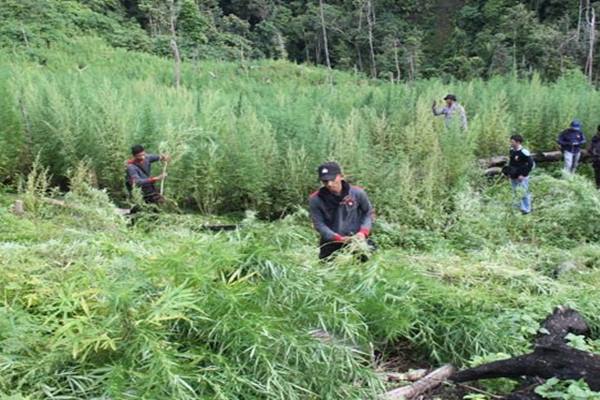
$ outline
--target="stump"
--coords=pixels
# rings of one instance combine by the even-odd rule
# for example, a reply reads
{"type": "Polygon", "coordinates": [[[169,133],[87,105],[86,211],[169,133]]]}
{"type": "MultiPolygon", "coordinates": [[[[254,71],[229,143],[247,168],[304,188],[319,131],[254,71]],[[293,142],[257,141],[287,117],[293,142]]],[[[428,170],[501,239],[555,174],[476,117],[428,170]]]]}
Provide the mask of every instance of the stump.
{"type": "Polygon", "coordinates": [[[16,215],[20,216],[24,214],[24,204],[22,200],[16,200],[13,206],[11,211],[16,215]]]}
{"type": "MultiPolygon", "coordinates": [[[[535,340],[535,345],[532,353],[505,360],[498,361],[454,373],[449,379],[457,383],[482,379],[535,377],[547,379],[555,377],[563,380],[571,379],[576,380],[583,379],[593,391],[600,391],[600,355],[594,354],[576,349],[567,344],[565,338],[568,333],[583,335],[588,334],[589,328],[583,317],[575,310],[564,307],[558,307],[543,323],[539,333],[535,340]]],[[[534,386],[529,391],[514,394],[506,399],[530,399],[539,398],[533,392],[534,386]]]]}

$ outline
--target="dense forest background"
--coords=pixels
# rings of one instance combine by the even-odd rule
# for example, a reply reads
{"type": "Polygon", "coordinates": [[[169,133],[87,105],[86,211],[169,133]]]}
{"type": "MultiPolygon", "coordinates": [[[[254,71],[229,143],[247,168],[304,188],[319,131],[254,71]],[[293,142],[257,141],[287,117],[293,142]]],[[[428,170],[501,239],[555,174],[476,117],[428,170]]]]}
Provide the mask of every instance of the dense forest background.
{"type": "Polygon", "coordinates": [[[70,37],[85,34],[99,35],[114,46],[168,56],[173,52],[173,40],[183,60],[215,59],[228,61],[265,58],[286,59],[301,63],[311,63],[339,69],[359,71],[369,76],[397,80],[411,80],[433,76],[458,79],[487,78],[496,74],[515,73],[526,78],[536,71],[546,80],[553,80],[568,69],[579,68],[595,83],[599,79],[595,66],[600,61],[596,52],[596,3],[589,0],[488,0],[225,0],[0,0],[0,44],[4,47],[24,46],[32,50],[41,45],[49,47],[70,37]]]}

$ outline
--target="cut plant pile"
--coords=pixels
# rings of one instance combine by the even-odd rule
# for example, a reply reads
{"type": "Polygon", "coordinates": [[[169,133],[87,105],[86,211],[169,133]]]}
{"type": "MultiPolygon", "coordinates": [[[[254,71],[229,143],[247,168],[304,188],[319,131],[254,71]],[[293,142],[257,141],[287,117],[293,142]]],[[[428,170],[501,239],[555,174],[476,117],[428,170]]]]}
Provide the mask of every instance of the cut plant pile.
{"type": "MultiPolygon", "coordinates": [[[[367,264],[357,263],[351,254],[341,254],[333,264],[319,264],[316,255],[316,239],[305,212],[299,211],[279,221],[263,223],[249,215],[238,230],[213,232],[197,228],[210,221],[194,215],[149,214],[130,227],[124,217],[116,213],[106,194],[90,187],[81,171],[71,178],[72,189],[63,200],[77,207],[59,207],[40,200],[34,189],[19,196],[27,205],[22,216],[10,213],[15,196],[0,196],[0,290],[3,296],[0,311],[0,393],[15,398],[211,398],[236,399],[375,398],[386,391],[385,382],[375,369],[380,360],[399,355],[391,349],[399,343],[410,343],[409,359],[421,359],[433,366],[449,362],[461,367],[501,352],[514,356],[528,351],[540,321],[558,304],[569,304],[581,311],[595,334],[600,327],[600,247],[580,240],[581,228],[573,224],[568,238],[538,241],[534,233],[550,229],[535,218],[518,220],[530,244],[507,227],[507,237],[500,241],[461,216],[448,232],[413,231],[381,221],[376,236],[382,248],[367,264]],[[458,234],[467,229],[487,246],[458,234]],[[404,241],[404,248],[394,247],[398,240],[404,241]],[[571,268],[559,268],[568,260],[571,268]]],[[[587,184],[574,180],[552,182],[562,195],[588,190],[587,184]]],[[[480,220],[495,219],[496,205],[481,203],[480,220]]],[[[538,211],[542,215],[556,205],[550,200],[538,211]]],[[[502,382],[485,390],[508,390],[502,382]]],[[[575,209],[580,205],[562,201],[560,206],[575,209]]],[[[518,218],[505,208],[505,218],[518,218]]]]}

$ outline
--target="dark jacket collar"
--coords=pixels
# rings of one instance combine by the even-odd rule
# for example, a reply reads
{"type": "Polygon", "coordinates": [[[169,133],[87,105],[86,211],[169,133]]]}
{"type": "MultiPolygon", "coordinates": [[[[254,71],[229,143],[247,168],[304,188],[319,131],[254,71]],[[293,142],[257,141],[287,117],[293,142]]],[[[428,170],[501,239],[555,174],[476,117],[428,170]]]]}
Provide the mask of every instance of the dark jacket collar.
{"type": "Polygon", "coordinates": [[[337,208],[342,200],[349,194],[350,189],[350,185],[344,179],[342,182],[342,189],[341,194],[337,195],[333,193],[325,187],[321,187],[319,190],[318,195],[322,200],[325,204],[327,208],[337,208]]]}

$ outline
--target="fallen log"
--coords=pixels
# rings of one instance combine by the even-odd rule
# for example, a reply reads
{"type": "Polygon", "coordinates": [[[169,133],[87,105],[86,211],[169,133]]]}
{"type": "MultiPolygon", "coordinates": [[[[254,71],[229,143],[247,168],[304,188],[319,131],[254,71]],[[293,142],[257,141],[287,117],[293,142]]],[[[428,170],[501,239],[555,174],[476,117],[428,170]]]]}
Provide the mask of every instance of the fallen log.
{"type": "Polygon", "coordinates": [[[415,370],[410,370],[406,372],[401,373],[395,372],[387,372],[382,374],[387,381],[406,381],[413,382],[417,381],[421,379],[427,375],[427,369],[417,369],[415,370]]]}
{"type": "Polygon", "coordinates": [[[399,400],[403,399],[408,400],[416,397],[440,385],[453,374],[455,370],[453,366],[449,365],[446,365],[432,372],[423,378],[408,386],[401,387],[388,392],[384,395],[383,399],[388,400],[399,400]]]}
{"type": "Polygon", "coordinates": [[[226,231],[230,231],[235,230],[239,228],[239,225],[235,224],[218,224],[214,225],[208,224],[204,224],[206,225],[201,225],[201,229],[210,231],[215,232],[226,231]]]}
{"type": "MultiPolygon", "coordinates": [[[[565,338],[568,334],[585,335],[589,334],[589,328],[583,317],[575,310],[565,307],[557,307],[554,311],[543,323],[539,333],[535,340],[533,353],[494,362],[454,373],[449,379],[457,383],[482,379],[501,378],[510,378],[519,379],[523,377],[542,378],[546,379],[551,378],[584,380],[593,391],[600,391],[600,355],[576,349],[568,345],[565,338]]],[[[531,395],[520,393],[507,398],[518,399],[535,398],[532,387],[531,395]]]]}
{"type": "MultiPolygon", "coordinates": [[[[507,165],[509,160],[509,156],[495,156],[490,158],[477,160],[479,164],[484,170],[484,175],[490,177],[498,175],[502,173],[502,167],[507,165]]],[[[547,152],[532,153],[533,160],[537,163],[542,163],[562,161],[563,159],[563,155],[561,151],[551,151],[547,152]]],[[[581,150],[582,154],[579,163],[589,162],[592,159],[588,155],[586,150],[581,150]]]]}
{"type": "MultiPolygon", "coordinates": [[[[563,160],[563,156],[561,151],[545,151],[540,152],[532,153],[531,154],[534,160],[537,163],[554,162],[563,160]]],[[[486,159],[482,159],[478,160],[479,165],[483,168],[487,169],[489,168],[500,167],[500,168],[508,164],[509,158],[510,157],[502,155],[504,156],[494,156],[486,159]]],[[[581,157],[579,162],[587,162],[591,160],[591,157],[589,157],[587,151],[583,149],[581,152],[581,157]]]]}

